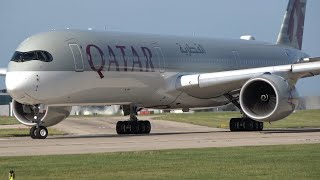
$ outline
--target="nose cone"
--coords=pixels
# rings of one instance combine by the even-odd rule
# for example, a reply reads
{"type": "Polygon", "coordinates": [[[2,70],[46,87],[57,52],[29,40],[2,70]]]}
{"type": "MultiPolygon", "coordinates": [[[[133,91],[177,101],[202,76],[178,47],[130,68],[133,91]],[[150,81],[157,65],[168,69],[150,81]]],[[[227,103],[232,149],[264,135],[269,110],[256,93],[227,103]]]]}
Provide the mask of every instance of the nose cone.
{"type": "Polygon", "coordinates": [[[30,97],[28,94],[30,94],[30,92],[36,91],[36,76],[29,72],[18,71],[14,72],[7,72],[5,81],[8,94],[14,99],[20,102],[23,101],[23,103],[30,103],[32,102],[27,102],[30,97]]]}

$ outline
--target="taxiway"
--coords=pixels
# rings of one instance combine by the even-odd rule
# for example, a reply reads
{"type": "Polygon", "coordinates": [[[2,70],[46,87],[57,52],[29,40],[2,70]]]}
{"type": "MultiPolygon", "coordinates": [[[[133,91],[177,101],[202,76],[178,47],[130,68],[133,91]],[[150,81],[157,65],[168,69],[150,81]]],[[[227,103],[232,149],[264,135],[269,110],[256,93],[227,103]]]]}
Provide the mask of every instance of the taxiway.
{"type": "MultiPolygon", "coordinates": [[[[0,138],[0,156],[19,156],[42,155],[67,154],[99,153],[106,152],[142,151],[147,150],[178,149],[191,148],[218,147],[249,146],[293,144],[320,143],[320,128],[304,129],[273,129],[260,132],[230,132],[226,129],[221,129],[167,121],[157,120],[151,120],[152,127],[152,131],[150,135],[117,135],[115,131],[116,121],[125,119],[122,117],[80,117],[82,118],[69,117],[68,119],[53,127],[69,133],[69,135],[61,136],[49,136],[44,140],[31,139],[30,137],[22,137],[0,138]]],[[[140,119],[145,119],[149,117],[140,117],[140,119]]]]}

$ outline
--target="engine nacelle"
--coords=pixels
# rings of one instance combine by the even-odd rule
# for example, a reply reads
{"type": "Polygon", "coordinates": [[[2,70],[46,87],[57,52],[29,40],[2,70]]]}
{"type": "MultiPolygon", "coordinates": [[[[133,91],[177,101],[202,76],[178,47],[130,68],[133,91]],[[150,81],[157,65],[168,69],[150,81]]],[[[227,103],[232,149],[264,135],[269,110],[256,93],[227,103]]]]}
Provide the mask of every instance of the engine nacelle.
{"type": "Polygon", "coordinates": [[[242,88],[240,94],[240,104],[244,113],[252,119],[263,122],[265,121],[268,122],[276,121],[284,118],[291,114],[295,109],[298,104],[299,100],[299,96],[295,88],[295,86],[291,85],[288,81],[281,77],[276,75],[264,74],[264,75],[257,77],[251,79],[246,82],[242,88]]]}
{"type": "MultiPolygon", "coordinates": [[[[68,107],[62,106],[64,107],[58,107],[41,105],[40,106],[38,118],[40,118],[42,124],[41,125],[48,127],[57,124],[67,118],[70,114],[72,107],[68,107]]],[[[22,104],[14,100],[13,100],[12,104],[13,112],[14,115],[17,119],[19,121],[23,124],[29,126],[34,126],[36,125],[34,117],[35,115],[34,111],[32,111],[32,107],[33,106],[29,105],[22,104]]]]}

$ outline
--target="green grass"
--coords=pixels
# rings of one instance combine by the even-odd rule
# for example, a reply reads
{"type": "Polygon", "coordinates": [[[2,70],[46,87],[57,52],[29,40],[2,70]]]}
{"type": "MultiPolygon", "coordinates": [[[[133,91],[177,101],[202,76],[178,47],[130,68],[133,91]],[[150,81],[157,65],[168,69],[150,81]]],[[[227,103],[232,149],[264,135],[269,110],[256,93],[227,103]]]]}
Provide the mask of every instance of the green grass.
{"type": "MultiPolygon", "coordinates": [[[[227,128],[229,127],[229,122],[230,118],[235,117],[241,117],[239,112],[200,112],[202,113],[184,114],[168,114],[154,118],[155,119],[167,120],[194,124],[212,127],[227,128]]],[[[264,123],[265,128],[293,128],[316,127],[320,127],[320,110],[308,110],[306,111],[297,111],[286,118],[282,120],[270,123],[264,123]]]]}
{"type": "MultiPolygon", "coordinates": [[[[27,128],[17,128],[13,129],[0,129],[0,137],[20,137],[29,136],[29,130],[31,129],[27,128]]],[[[49,133],[50,137],[52,135],[63,135],[67,133],[60,131],[53,128],[48,128],[49,133]]]]}
{"type": "Polygon", "coordinates": [[[9,125],[20,124],[20,122],[14,117],[0,116],[0,125],[9,125]]]}
{"type": "Polygon", "coordinates": [[[250,147],[216,148],[177,150],[152,151],[117,153],[90,154],[80,155],[63,155],[20,157],[0,157],[0,179],[6,179],[10,170],[14,170],[16,174],[16,180],[22,179],[26,180],[30,179],[34,180],[41,179],[66,179],[70,180],[75,179],[319,179],[320,177],[320,144],[315,144],[311,145],[292,145],[270,146],[250,147]]]}

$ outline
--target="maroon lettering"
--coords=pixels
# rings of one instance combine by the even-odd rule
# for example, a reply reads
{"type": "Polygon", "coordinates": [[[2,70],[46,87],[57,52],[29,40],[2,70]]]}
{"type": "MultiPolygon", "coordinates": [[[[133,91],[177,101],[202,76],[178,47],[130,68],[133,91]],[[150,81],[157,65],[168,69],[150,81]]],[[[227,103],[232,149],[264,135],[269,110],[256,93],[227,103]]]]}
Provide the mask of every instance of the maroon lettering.
{"type": "Polygon", "coordinates": [[[137,64],[139,65],[139,69],[142,73],[143,70],[142,69],[142,64],[139,57],[138,53],[136,51],[132,45],[131,47],[133,59],[133,63],[131,72],[132,71],[134,71],[134,67],[136,63],[137,64]]]}
{"type": "Polygon", "coordinates": [[[141,47],[141,48],[146,59],[146,63],[145,70],[147,72],[149,72],[149,65],[151,69],[151,72],[154,72],[154,68],[153,63],[151,57],[152,59],[152,54],[149,48],[145,47],[141,47]]]}
{"type": "Polygon", "coordinates": [[[111,47],[109,46],[108,45],[109,57],[109,62],[108,71],[110,71],[111,64],[115,64],[116,70],[117,71],[119,71],[119,66],[118,61],[117,61],[114,53],[111,47]]]}
{"type": "Polygon", "coordinates": [[[102,71],[105,65],[105,62],[104,55],[101,49],[97,46],[93,44],[89,44],[86,48],[86,52],[89,64],[92,70],[97,72],[99,75],[101,79],[105,77],[104,76],[101,71],[102,71]],[[93,59],[91,53],[91,48],[96,48],[98,51],[100,55],[101,59],[101,64],[99,68],[97,70],[95,66],[94,67],[93,59]]]}
{"type": "Polygon", "coordinates": [[[127,47],[123,46],[116,46],[116,48],[120,49],[122,56],[124,64],[124,71],[127,71],[127,59],[125,53],[125,48],[127,47]]]}

